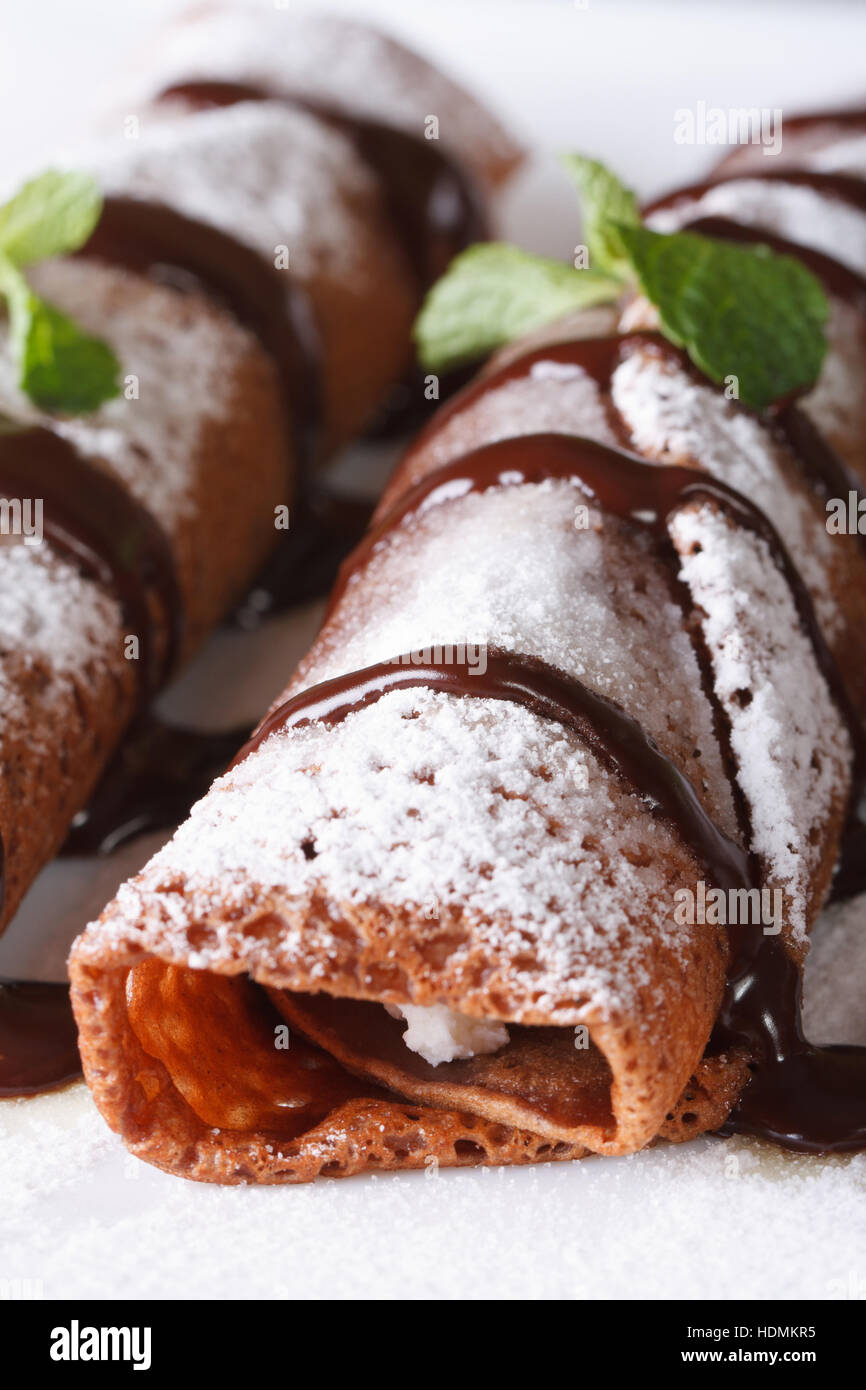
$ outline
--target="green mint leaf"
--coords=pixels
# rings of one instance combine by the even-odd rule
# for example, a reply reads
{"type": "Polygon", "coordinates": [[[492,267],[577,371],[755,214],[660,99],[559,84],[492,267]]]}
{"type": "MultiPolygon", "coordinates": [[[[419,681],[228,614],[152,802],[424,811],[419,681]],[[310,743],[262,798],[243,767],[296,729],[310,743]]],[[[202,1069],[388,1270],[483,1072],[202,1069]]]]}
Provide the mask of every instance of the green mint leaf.
{"type": "Polygon", "coordinates": [[[98,186],[90,175],[73,172],[48,171],[23,186],[15,196],[0,209],[0,249],[15,265],[22,266],[77,250],[86,242],[100,217],[103,199],[98,186]]]}
{"type": "Polygon", "coordinates": [[[642,221],[634,192],[625,187],[602,163],[580,155],[570,154],[563,157],[563,163],[576,182],[580,191],[586,241],[592,267],[626,278],[630,268],[618,232],[618,226],[639,226],[642,221]]]}
{"type": "Polygon", "coordinates": [[[21,386],[32,400],[43,409],[79,414],[95,411],[101,404],[119,394],[118,378],[120,365],[112,349],[104,341],[82,332],[72,320],[34,297],[25,351],[21,363],[21,386]]]}
{"type": "Polygon", "coordinates": [[[577,270],[558,261],[537,256],[502,242],[473,245],[456,257],[443,277],[430,289],[415,325],[414,334],[421,365],[434,373],[479,359],[506,343],[569,312],[618,299],[622,290],[619,281],[590,269],[577,270]]]}
{"type": "Polygon", "coordinates": [[[0,288],[7,301],[12,349],[19,369],[19,386],[41,409],[86,414],[118,394],[119,363],[112,349],[100,340],[86,334],[70,319],[37,297],[14,264],[0,253],[0,288]]]}
{"type": "Polygon", "coordinates": [[[764,245],[740,246],[685,232],[663,235],[645,228],[620,225],[618,231],[645,295],[658,309],[662,330],[674,343],[684,348],[695,365],[717,384],[736,377],[739,400],[757,411],[815,382],[827,348],[823,329],[830,309],[821,282],[797,259],[776,254],[764,245]]]}

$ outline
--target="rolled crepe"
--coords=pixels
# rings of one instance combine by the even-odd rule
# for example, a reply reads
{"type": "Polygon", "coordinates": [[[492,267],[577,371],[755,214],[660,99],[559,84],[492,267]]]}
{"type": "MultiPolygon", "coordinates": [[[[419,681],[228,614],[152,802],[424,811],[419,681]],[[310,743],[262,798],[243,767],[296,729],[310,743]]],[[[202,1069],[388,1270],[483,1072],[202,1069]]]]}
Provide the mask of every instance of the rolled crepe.
{"type": "MultiPolygon", "coordinates": [[[[782,970],[795,973],[833,870],[866,699],[856,656],[866,631],[859,538],[827,535],[823,497],[801,441],[727,399],[652,331],[533,347],[487,372],[432,423],[396,472],[370,536],[344,572],[320,637],[245,754],[214,786],[170,842],[77,940],[69,963],[86,1077],[104,1117],[138,1156],[182,1175],[205,1180],[279,1182],[386,1167],[537,1160],[632,1152],[660,1137],[680,1140],[722,1124],[749,1079],[757,1042],[728,1028],[733,940],[719,914],[676,910],[710,887],[768,895],[782,970]]],[[[812,405],[846,353],[835,339],[812,405]]]]}
{"type": "Polygon", "coordinates": [[[753,132],[752,142],[735,146],[720,163],[719,171],[725,175],[741,174],[750,171],[792,168],[810,168],[817,171],[845,173],[860,177],[866,172],[866,106],[822,111],[788,117],[784,116],[768,130],[753,132]]]}
{"type": "Polygon", "coordinates": [[[349,115],[372,119],[439,144],[489,190],[506,182],[524,156],[519,145],[485,105],[443,71],[389,35],[347,17],[308,12],[295,5],[265,10],[215,5],[195,8],[162,33],[159,45],[144,55],[145,74],[138,84],[145,96],[158,87],[170,87],[192,80],[241,82],[269,90],[277,96],[323,103],[349,115]]]}
{"type": "MultiPolygon", "coordinates": [[[[85,418],[40,414],[18,389],[5,326],[0,333],[0,412],[17,426],[0,442],[0,491],[6,500],[44,499],[47,543],[34,546],[19,535],[0,537],[0,839],[6,854],[0,925],[7,923],[36,873],[61,845],[73,816],[84,806],[133,714],[246,591],[278,537],[274,512],[294,503],[299,475],[364,426],[407,363],[410,325],[421,293],[403,229],[392,215],[383,170],[365,161],[345,128],[287,102],[247,99],[215,110],[177,99],[140,107],[135,137],[88,148],[75,163],[94,168],[108,196],[103,217],[84,253],[35,268],[32,284],[46,299],[113,346],[123,367],[123,395],[85,418]]],[[[487,185],[503,171],[495,161],[487,185]]]]}

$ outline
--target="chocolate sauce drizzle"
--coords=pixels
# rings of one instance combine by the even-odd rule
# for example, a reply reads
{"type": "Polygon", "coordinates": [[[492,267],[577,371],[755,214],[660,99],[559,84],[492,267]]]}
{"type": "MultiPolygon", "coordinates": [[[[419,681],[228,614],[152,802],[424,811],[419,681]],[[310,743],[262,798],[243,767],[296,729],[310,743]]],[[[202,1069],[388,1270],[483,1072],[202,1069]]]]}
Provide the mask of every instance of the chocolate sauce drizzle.
{"type": "MultiPolygon", "coordinates": [[[[724,510],[739,527],[749,530],[763,539],[791,590],[802,627],[810,640],[818,665],[845,722],[860,767],[866,766],[866,736],[818,621],[808,590],[775,528],[763,512],[734,489],[705,472],[675,465],[648,464],[645,459],[585,438],[551,433],[512,437],[484,446],[429,474],[405,494],[371,530],[341,569],[325,621],[340,601],[354,578],[391,531],[419,512],[473,492],[556,479],[572,479],[605,510],[661,538],[667,538],[669,517],[691,501],[710,501],[724,510]]],[[[677,563],[673,553],[668,562],[677,563]]]]}
{"type": "MultiPolygon", "coordinates": [[[[476,183],[439,144],[380,122],[348,113],[326,103],[298,94],[281,94],[260,86],[212,80],[180,82],[161,91],[158,102],[180,102],[192,110],[227,107],[247,101],[268,101],[303,110],[341,132],[353,143],[359,158],[376,174],[388,214],[416,283],[419,305],[426,290],[442,275],[458,251],[490,234],[476,183]]],[[[233,616],[240,627],[250,627],[267,617],[328,592],[342,561],[362,536],[374,508],[358,499],[344,501],[325,492],[304,469],[292,527],[263,568],[250,593],[233,616]]],[[[380,405],[368,431],[368,437],[382,438],[405,432],[433,415],[437,402],[426,401],[420,370],[413,364],[380,405]]],[[[463,374],[452,374],[444,389],[455,389],[464,382],[463,374]]]]}
{"type": "Polygon", "coordinates": [[[142,704],[164,683],[173,668],[183,633],[183,617],[169,540],[153,516],[112,475],[87,461],[69,441],[47,428],[27,426],[0,415],[0,494],[6,498],[42,500],[44,538],[87,576],[97,581],[120,601],[129,631],[139,637],[138,673],[142,704]],[[157,631],[166,633],[163,641],[157,641],[157,631]]]}
{"type": "MultiPolygon", "coordinates": [[[[711,383],[694,365],[685,353],[658,332],[638,331],[630,333],[555,343],[537,348],[474,380],[462,391],[442,406],[436,419],[418,436],[408,454],[409,459],[420,452],[444,422],[471,406],[487,392],[529,376],[535,364],[550,362],[578,368],[595,382],[602,392],[607,392],[615,368],[629,353],[639,350],[652,353],[675,364],[700,387],[707,388],[711,383]]],[[[784,441],[810,486],[823,500],[829,497],[846,497],[849,491],[864,495],[861,483],[796,402],[788,402],[780,409],[769,414],[763,423],[784,441]]],[[[619,418],[611,416],[609,422],[615,434],[624,438],[619,418]]],[[[863,308],[866,313],[866,284],[864,280],[863,308]]],[[[848,285],[861,278],[852,273],[848,285]]],[[[755,238],[767,244],[768,239],[760,234],[755,238]]],[[[866,538],[857,536],[861,546],[866,538]]]]}
{"type": "MultiPolygon", "coordinates": [[[[398,689],[426,688],[456,696],[508,700],[573,730],[606,766],[626,779],[655,812],[666,817],[678,828],[715,883],[724,890],[758,886],[749,855],[722,833],[704,810],[691,783],[661,751],[644,729],[618,706],[538,659],[489,649],[484,676],[470,668],[417,663],[414,652],[346,674],[299,693],[273,712],[233,762],[233,766],[254,752],[272,734],[317,722],[331,726],[398,689]]],[[[777,939],[740,926],[731,929],[732,961],[711,1051],[748,1048],[754,1074],[719,1133],[756,1135],[798,1152],[841,1153],[866,1148],[866,1047],[813,1045],[802,1033],[800,969],[777,939]]]]}
{"type": "MultiPolygon", "coordinates": [[[[0,416],[0,495],[9,498],[41,500],[43,508],[43,537],[51,547],[120,602],[125,628],[138,638],[138,705],[140,710],[171,673],[182,638],[183,617],[170,542],[153,516],[110,474],[87,461],[68,440],[44,427],[28,427],[0,416]]],[[[55,1088],[81,1074],[67,985],[0,982],[0,1098],[28,1095],[55,1088]]],[[[6,900],[5,850],[0,835],[0,914],[6,900]]]]}
{"type": "MultiPolygon", "coordinates": [[[[486,677],[461,667],[418,664],[412,654],[347,674],[296,695],[270,715],[236,759],[235,764],[256,750],[273,732],[319,721],[329,726],[397,689],[420,686],[456,695],[512,700],[570,728],[661,814],[672,820],[720,888],[760,886],[760,867],[709,820],[693,788],[638,723],[617,706],[534,658],[497,651],[489,654],[486,677]]],[[[483,447],[424,478],[389,510],[342,569],[334,604],[389,534],[424,509],[491,488],[569,478],[603,509],[664,539],[673,513],[693,501],[709,502],[725,511],[735,525],[761,536],[789,585],[801,623],[848,730],[854,751],[855,781],[859,784],[866,766],[864,732],[816,618],[808,591],[770,520],[743,496],[710,475],[691,469],[652,464],[636,456],[575,436],[545,434],[505,439],[483,447]]],[[[800,1152],[846,1152],[866,1146],[866,1048],[816,1047],[804,1039],[800,1018],[800,970],[779,940],[743,925],[731,928],[731,956],[726,992],[710,1048],[748,1048],[755,1074],[721,1132],[757,1134],[800,1152]]],[[[583,361],[600,382],[608,381],[619,352],[632,346],[619,339],[555,345],[557,360],[583,361]]],[[[551,349],[543,349],[470,388],[469,397],[493,388],[506,375],[523,373],[534,358],[550,359],[551,349]]],[[[680,563],[670,539],[659,552],[677,575],[680,563]]],[[[729,724],[716,695],[712,696],[717,716],[729,724]]]]}
{"type": "MultiPolygon", "coordinates": [[[[748,1048],[755,1073],[721,1132],[757,1134],[793,1149],[809,1152],[844,1152],[866,1146],[866,1048],[816,1047],[803,1038],[800,969],[777,939],[740,926],[732,930],[727,990],[711,1046],[748,1048]]],[[[330,725],[397,688],[423,686],[459,695],[511,699],[572,728],[657,808],[675,822],[719,886],[755,884],[757,871],[745,853],[725,839],[722,858],[696,795],[671,797],[670,764],[635,721],[576,682],[530,658],[495,652],[482,679],[454,668],[406,666],[401,659],[355,672],[295,696],[269,718],[238,757],[247,756],[274,732],[318,720],[330,725]]],[[[786,578],[819,665],[848,728],[855,753],[855,784],[861,783],[864,767],[864,733],[816,620],[808,592],[770,522],[742,496],[697,472],[656,466],[585,441],[547,435],[500,441],[424,479],[388,512],[342,569],[332,607],[390,530],[428,506],[511,481],[531,482],[554,476],[575,478],[605,510],[665,533],[671,513],[691,499],[709,498],[764,539],[786,578]]],[[[525,375],[534,360],[575,361],[604,385],[609,383],[614,357],[623,351],[622,341],[547,346],[475,384],[444,409],[446,416],[514,376],[525,375]]],[[[844,495],[852,481],[840,461],[797,407],[789,406],[776,423],[812,483],[827,495],[844,495]]],[[[863,280],[826,257],[757,233],[755,238],[809,262],[832,292],[863,308],[863,280]]],[[[866,209],[866,182],[845,176],[795,173],[778,175],[866,209]]],[[[732,235],[732,224],[718,227],[712,232],[732,235]]],[[[657,350],[670,353],[670,344],[655,342],[657,350]]]]}
{"type": "Polygon", "coordinates": [[[107,261],[185,291],[196,289],[226,308],[255,335],[273,360],[278,373],[300,468],[307,468],[318,455],[321,423],[321,397],[319,349],[309,300],[295,279],[273,265],[251,247],[211,225],[188,216],[167,205],[130,197],[106,197],[98,226],[78,255],[107,261]]]}
{"type": "Polygon", "coordinates": [[[658,211],[672,209],[681,204],[699,200],[720,184],[753,181],[786,183],[809,188],[827,197],[843,202],[862,211],[866,211],[866,180],[855,175],[795,168],[767,169],[762,167],[745,171],[719,172],[711,179],[680,187],[652,201],[643,208],[644,216],[649,216],[658,211]]]}
{"type": "Polygon", "coordinates": [[[690,781],[660,749],[638,722],[612,701],[537,658],[489,648],[484,674],[459,664],[439,665],[416,660],[417,654],[409,654],[340,676],[300,692],[275,710],[233,760],[232,768],[258,749],[274,733],[319,722],[331,727],[396,690],[422,687],[457,696],[502,700],[517,704],[573,730],[602,763],[636,787],[653,811],[672,820],[720,887],[740,887],[750,879],[748,856],[716,826],[704,809],[690,781]]]}
{"type": "MultiPolygon", "coordinates": [[[[43,500],[45,537],[55,549],[121,601],[126,627],[139,638],[139,713],[171,674],[183,637],[183,611],[170,542],[156,520],[112,475],[82,457],[70,442],[48,428],[30,428],[4,419],[0,423],[0,494],[10,498],[37,496],[43,500]]],[[[97,228],[80,254],[116,263],[186,291],[195,286],[225,306],[255,332],[277,365],[300,462],[309,463],[316,452],[319,417],[317,355],[305,299],[298,287],[241,242],[168,207],[135,199],[107,198],[97,228]]],[[[179,820],[228,760],[244,734],[208,735],[162,729],[153,719],[140,719],[127,743],[117,754],[67,842],[66,853],[107,852],[141,831],[179,820]]],[[[74,1030],[67,992],[49,993],[50,987],[21,985],[26,995],[3,994],[0,1001],[4,1017],[46,1020],[46,1049],[53,1039],[61,1079],[71,1074],[64,1039],[74,1030]],[[57,1021],[66,1010],[66,1028],[57,1021]]],[[[11,1025],[4,1030],[4,1068],[15,1080],[3,1094],[26,1094],[58,1082],[45,1054],[32,1043],[32,1027],[23,1027],[17,1036],[11,1025]]],[[[0,913],[5,896],[4,856],[0,842],[0,913]]]]}
{"type": "Polygon", "coordinates": [[[431,141],[378,121],[348,113],[328,103],[299,94],[282,94],[261,86],[212,80],[182,82],[162,90],[157,101],[180,101],[194,109],[224,107],[250,101],[269,101],[303,110],[341,132],[353,143],[361,160],[375,173],[382,189],[389,215],[422,294],[444,273],[454,256],[473,241],[483,240],[488,234],[487,222],[475,183],[437,141],[431,141]]]}
{"type": "MultiPolygon", "coordinates": [[[[682,229],[716,238],[766,246],[780,254],[796,257],[820,279],[829,295],[849,304],[866,318],[866,278],[833,257],[801,243],[788,240],[758,226],[742,224],[728,217],[698,217],[685,222],[682,229]]],[[[854,495],[858,503],[866,496],[862,481],[832,447],[798,403],[789,402],[770,414],[770,423],[796,457],[812,489],[823,500],[854,495]]],[[[782,169],[771,171],[756,169],[729,172],[723,168],[713,179],[674,191],[646,206],[645,213],[676,207],[680,202],[696,201],[721,182],[760,178],[797,183],[866,211],[866,180],[849,175],[782,169]]],[[[841,842],[838,867],[832,888],[831,901],[841,901],[866,891],[866,825],[862,819],[863,809],[853,802],[841,842]]],[[[866,108],[843,111],[824,111],[786,119],[786,126],[793,130],[805,130],[826,123],[856,130],[866,129],[866,108]]],[[[862,551],[866,551],[866,536],[858,530],[855,537],[862,551]]]]}

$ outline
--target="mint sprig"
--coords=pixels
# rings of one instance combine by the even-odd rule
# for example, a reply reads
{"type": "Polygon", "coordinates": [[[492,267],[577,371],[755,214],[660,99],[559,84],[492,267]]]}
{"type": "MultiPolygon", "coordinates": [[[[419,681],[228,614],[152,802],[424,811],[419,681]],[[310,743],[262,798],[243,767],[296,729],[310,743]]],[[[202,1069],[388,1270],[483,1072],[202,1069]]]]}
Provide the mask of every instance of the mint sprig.
{"type": "Polygon", "coordinates": [[[75,251],[86,242],[99,219],[103,199],[93,179],[82,173],[49,171],[23,186],[0,210],[0,292],[6,302],[10,326],[10,344],[17,364],[20,388],[42,409],[74,413],[88,413],[118,394],[119,362],[109,345],[83,332],[73,321],[34,294],[22,272],[24,267],[45,259],[75,251]]]}
{"type": "Polygon", "coordinates": [[[641,217],[635,194],[627,188],[600,162],[581,155],[570,154],[563,157],[564,166],[575,180],[580,191],[584,230],[592,264],[624,280],[628,279],[631,267],[619,233],[620,226],[641,226],[641,217]]]}
{"type": "Polygon", "coordinates": [[[478,358],[533,329],[573,311],[618,298],[621,286],[612,278],[589,269],[577,271],[559,261],[538,256],[504,243],[485,243],[469,247],[455,258],[448,271],[429,292],[414,328],[421,362],[431,371],[441,371],[478,358]]]}
{"type": "Polygon", "coordinates": [[[577,270],[501,244],[473,247],[461,254],[429,293],[415,327],[421,364],[435,371],[485,356],[489,351],[572,310],[619,299],[626,292],[640,290],[657,308],[661,330],[712,382],[736,382],[736,394],[744,404],[759,411],[815,383],[826,352],[825,327],[830,308],[821,282],[795,257],[779,255],[764,245],[745,246],[684,232],[660,234],[642,226],[635,196],[599,162],[572,154],[564,162],[582,191],[585,233],[591,268],[577,270]]]}
{"type": "Polygon", "coordinates": [[[826,294],[817,278],[795,257],[776,254],[763,245],[747,246],[713,240],[688,232],[664,236],[642,226],[618,228],[643,293],[658,307],[661,332],[684,350],[699,369],[715,383],[736,377],[739,400],[758,411],[816,381],[827,349],[824,330],[829,310],[826,294]]]}

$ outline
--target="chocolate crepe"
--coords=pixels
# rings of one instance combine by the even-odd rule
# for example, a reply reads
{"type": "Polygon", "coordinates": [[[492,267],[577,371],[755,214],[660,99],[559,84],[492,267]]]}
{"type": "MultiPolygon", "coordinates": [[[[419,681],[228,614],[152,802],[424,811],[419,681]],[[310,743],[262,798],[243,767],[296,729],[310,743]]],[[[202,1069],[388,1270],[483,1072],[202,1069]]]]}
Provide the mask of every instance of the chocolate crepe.
{"type": "Polygon", "coordinates": [[[519,158],[517,149],[475,102],[402,47],[368,35],[377,52],[381,94],[360,88],[354,103],[328,61],[366,33],[357,25],[311,25],[315,84],[279,80],[301,61],[302,42],[294,17],[278,16],[279,35],[227,13],[196,21],[198,52],[206,53],[213,25],[241,23],[248,59],[256,46],[269,57],[261,88],[203,98],[192,78],[250,81],[250,68],[223,53],[212,73],[163,66],[168,47],[150,66],[146,100],[135,105],[136,138],[115,137],[82,151],[78,163],[95,170],[107,195],[101,221],[81,255],[37,267],[33,288],[113,347],[122,365],[124,393],[91,416],[68,419],[39,413],[19,391],[4,326],[0,326],[0,409],[11,425],[0,446],[0,490],[5,498],[32,491],[45,498],[48,545],[36,547],[5,536],[0,547],[0,688],[4,703],[0,735],[0,842],[5,850],[5,893],[0,902],[0,925],[7,923],[37,871],[57,851],[134,715],[247,590],[281,537],[274,518],[288,510],[293,532],[308,524],[312,470],[374,417],[410,359],[410,326],[424,287],[403,215],[414,210],[420,253],[457,249],[467,211],[432,229],[427,182],[409,189],[401,161],[378,158],[366,121],[388,121],[407,66],[419,79],[379,137],[426,158],[424,104],[436,90],[453,98],[466,143],[476,115],[488,145],[477,181],[439,159],[434,174],[482,206],[484,189],[503,179],[519,158]]]}
{"type": "MultiPolygon", "coordinates": [[[[827,452],[804,445],[803,414],[822,432],[827,421],[847,468],[840,375],[863,369],[862,303],[840,290],[838,305],[856,315],[857,335],[833,334],[822,378],[783,429],[727,400],[651,329],[645,305],[629,309],[630,334],[533,348],[489,372],[440,414],[397,470],[370,536],[343,573],[321,636],[249,747],[164,848],[76,942],[70,965],[86,1075],[102,1113],[139,1157],[189,1177],[225,1181],[292,1181],[386,1166],[523,1161],[634,1151],[659,1138],[684,1139],[725,1122],[759,1126],[748,1105],[780,1071],[742,997],[775,987],[792,1002],[810,928],[829,886],[848,803],[866,694],[856,654],[866,631],[863,554],[856,536],[829,538],[824,522],[827,452]],[[681,911],[707,895],[754,894],[774,915],[733,933],[724,914],[681,911]],[[419,1018],[441,1019],[446,1009],[454,1051],[427,1058],[406,1044],[419,1018]]],[[[863,1134],[802,1117],[827,1056],[803,1043],[760,1125],[798,1148],[851,1147],[863,1134]]],[[[824,245],[840,200],[814,188],[815,222],[798,226],[798,241],[824,245]]]]}

